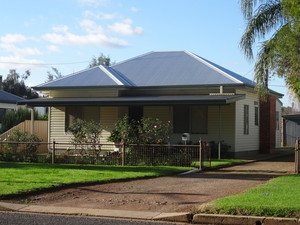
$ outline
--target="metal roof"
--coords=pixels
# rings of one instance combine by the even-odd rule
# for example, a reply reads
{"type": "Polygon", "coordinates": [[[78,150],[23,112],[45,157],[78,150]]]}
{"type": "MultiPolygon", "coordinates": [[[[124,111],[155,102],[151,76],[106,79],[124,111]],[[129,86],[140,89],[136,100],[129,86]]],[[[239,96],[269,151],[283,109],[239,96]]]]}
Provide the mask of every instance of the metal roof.
{"type": "Polygon", "coordinates": [[[8,103],[15,104],[19,101],[24,100],[24,98],[22,98],[13,94],[7,92],[2,90],[0,90],[0,103],[8,103]]]}
{"type": "Polygon", "coordinates": [[[117,106],[140,105],[169,105],[192,104],[215,105],[225,105],[245,98],[245,95],[175,95],[177,96],[171,95],[173,96],[137,96],[115,97],[93,98],[41,98],[37,99],[25,100],[18,102],[19,105],[38,106],[75,106],[79,105],[84,106],[84,105],[107,106],[117,106]]]}
{"type": "Polygon", "coordinates": [[[222,67],[187,51],[163,51],[161,52],[151,52],[116,64],[109,67],[103,66],[96,67],[78,72],[54,81],[37,86],[35,89],[44,90],[54,88],[75,87],[73,88],[92,87],[119,86],[130,87],[171,86],[186,85],[184,86],[195,85],[212,85],[241,84],[255,85],[252,81],[222,67]]]}

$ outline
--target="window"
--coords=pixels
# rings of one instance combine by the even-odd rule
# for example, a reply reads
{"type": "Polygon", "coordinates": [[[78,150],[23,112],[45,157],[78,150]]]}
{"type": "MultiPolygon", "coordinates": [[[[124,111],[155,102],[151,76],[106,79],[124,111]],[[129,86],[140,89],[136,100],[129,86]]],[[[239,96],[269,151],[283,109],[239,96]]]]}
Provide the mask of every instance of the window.
{"type": "Polygon", "coordinates": [[[189,106],[184,105],[182,106],[174,106],[173,109],[174,133],[185,133],[185,132],[197,134],[207,134],[208,130],[208,124],[207,120],[208,116],[208,110],[207,106],[199,106],[201,105],[189,106]]]}
{"type": "Polygon", "coordinates": [[[280,126],[279,117],[279,113],[280,112],[276,111],[276,129],[279,130],[280,126]]]}
{"type": "Polygon", "coordinates": [[[256,105],[255,110],[255,125],[258,126],[259,124],[259,109],[256,105]]]}
{"type": "Polygon", "coordinates": [[[100,120],[100,109],[99,107],[87,106],[80,107],[76,106],[68,106],[67,108],[66,106],[65,117],[65,130],[67,131],[72,125],[76,119],[80,119],[86,121],[94,121],[99,122],[100,120]]]}
{"type": "Polygon", "coordinates": [[[249,134],[249,105],[244,105],[244,134],[249,134]]]}

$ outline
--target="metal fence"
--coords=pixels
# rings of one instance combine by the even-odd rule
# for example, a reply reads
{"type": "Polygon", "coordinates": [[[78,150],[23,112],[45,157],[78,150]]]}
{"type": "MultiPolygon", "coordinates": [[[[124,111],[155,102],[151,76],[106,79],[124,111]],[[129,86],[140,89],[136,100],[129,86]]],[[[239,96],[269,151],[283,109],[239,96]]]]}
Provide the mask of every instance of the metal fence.
{"type": "Polygon", "coordinates": [[[128,145],[122,144],[112,144],[90,143],[88,144],[84,143],[80,144],[68,143],[60,143],[54,142],[50,143],[46,142],[31,143],[19,142],[0,142],[0,161],[22,161],[29,162],[52,163],[83,164],[137,166],[166,166],[195,167],[202,168],[211,166],[211,150],[209,144],[200,141],[199,145],[144,145],[132,144],[128,145]],[[45,151],[40,151],[40,149],[48,149],[45,151]]]}

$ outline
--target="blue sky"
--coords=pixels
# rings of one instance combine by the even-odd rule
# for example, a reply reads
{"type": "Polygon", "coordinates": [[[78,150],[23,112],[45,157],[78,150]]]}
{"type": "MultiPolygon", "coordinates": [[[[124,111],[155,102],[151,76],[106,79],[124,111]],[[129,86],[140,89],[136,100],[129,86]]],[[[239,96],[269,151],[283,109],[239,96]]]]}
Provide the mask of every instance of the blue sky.
{"type": "MultiPolygon", "coordinates": [[[[247,61],[239,48],[238,44],[245,27],[245,23],[239,7],[239,0],[104,0],[45,0],[41,1],[33,0],[10,0],[3,3],[0,9],[0,73],[5,77],[10,69],[16,69],[21,75],[26,69],[31,69],[31,77],[26,81],[26,85],[33,86],[45,82],[47,78],[47,71],[51,71],[51,66],[55,67],[65,75],[87,68],[93,56],[98,56],[102,53],[110,57],[113,61],[118,62],[150,51],[171,50],[188,50],[196,54],[248,78],[253,79],[253,62],[247,61]]],[[[282,100],[285,106],[291,104],[283,80],[273,78],[270,84],[270,88],[285,95],[282,100]]]]}

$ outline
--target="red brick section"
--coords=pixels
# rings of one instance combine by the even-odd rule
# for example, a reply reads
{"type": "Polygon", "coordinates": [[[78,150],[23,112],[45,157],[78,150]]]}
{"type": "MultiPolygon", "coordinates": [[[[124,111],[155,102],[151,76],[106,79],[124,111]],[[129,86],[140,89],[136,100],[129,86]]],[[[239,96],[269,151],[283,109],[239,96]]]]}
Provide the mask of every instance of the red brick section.
{"type": "Polygon", "coordinates": [[[275,151],[276,128],[276,97],[272,96],[269,96],[267,101],[260,101],[260,152],[263,153],[271,153],[275,151]]]}

